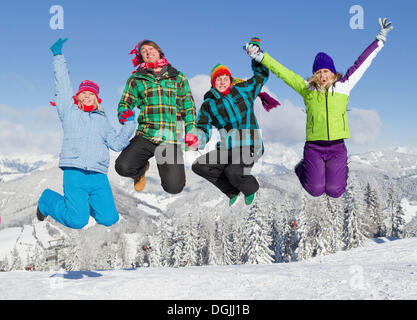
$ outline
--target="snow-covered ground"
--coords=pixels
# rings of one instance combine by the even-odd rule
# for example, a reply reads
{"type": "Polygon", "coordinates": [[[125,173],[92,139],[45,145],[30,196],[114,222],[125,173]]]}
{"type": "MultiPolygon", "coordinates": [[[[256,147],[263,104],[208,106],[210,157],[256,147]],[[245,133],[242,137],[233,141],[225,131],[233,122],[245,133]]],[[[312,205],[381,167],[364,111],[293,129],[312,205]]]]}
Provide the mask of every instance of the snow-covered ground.
{"type": "Polygon", "coordinates": [[[219,300],[243,300],[318,299],[417,299],[417,238],[413,238],[391,241],[385,238],[377,238],[363,247],[341,252],[323,257],[318,257],[305,261],[286,264],[188,267],[180,268],[142,268],[133,270],[28,272],[22,271],[0,273],[0,299],[114,299],[219,300]]]}

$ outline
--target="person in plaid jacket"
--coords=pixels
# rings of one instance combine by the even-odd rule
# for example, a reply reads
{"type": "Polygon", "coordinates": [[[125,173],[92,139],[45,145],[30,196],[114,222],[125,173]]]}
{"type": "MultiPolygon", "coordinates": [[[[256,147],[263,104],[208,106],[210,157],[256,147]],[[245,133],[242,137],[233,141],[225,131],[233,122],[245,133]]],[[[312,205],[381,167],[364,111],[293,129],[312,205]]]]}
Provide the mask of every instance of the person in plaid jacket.
{"type": "Polygon", "coordinates": [[[167,192],[173,194],[181,192],[185,185],[185,174],[183,156],[179,142],[183,137],[183,123],[185,128],[185,142],[195,141],[196,112],[194,100],[187,79],[183,73],[177,70],[169,64],[160,47],[154,42],[150,40],[143,40],[130,52],[136,57],[131,61],[137,69],[127,81],[126,86],[118,106],[119,121],[123,122],[123,112],[137,107],[140,111],[137,119],[138,123],[136,135],[130,142],[129,146],[121,152],[116,161],[115,168],[119,175],[134,178],[134,189],[139,192],[144,189],[146,182],[145,174],[149,167],[149,159],[155,156],[163,189],[167,192]]]}
{"type": "Polygon", "coordinates": [[[198,147],[203,148],[210,138],[212,126],[216,127],[220,134],[220,140],[217,144],[217,148],[199,157],[192,165],[192,170],[219,188],[229,199],[229,205],[233,207],[241,191],[245,196],[245,204],[250,205],[254,200],[255,194],[259,188],[259,184],[254,176],[249,173],[256,161],[262,156],[264,148],[254,110],[254,102],[268,78],[269,74],[268,69],[256,61],[252,60],[253,77],[243,82],[235,81],[227,67],[219,64],[214,67],[211,73],[211,80],[212,88],[205,95],[205,99],[198,114],[197,129],[198,147]]]}

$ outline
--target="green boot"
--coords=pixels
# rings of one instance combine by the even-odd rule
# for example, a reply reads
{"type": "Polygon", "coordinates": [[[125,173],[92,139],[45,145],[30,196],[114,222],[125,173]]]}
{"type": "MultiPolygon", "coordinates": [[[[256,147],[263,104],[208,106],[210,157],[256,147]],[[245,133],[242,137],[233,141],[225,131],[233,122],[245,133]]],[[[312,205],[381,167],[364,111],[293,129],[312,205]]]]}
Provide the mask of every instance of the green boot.
{"type": "Polygon", "coordinates": [[[232,198],[230,198],[229,202],[229,206],[232,207],[236,204],[237,200],[239,195],[237,195],[232,198]]]}
{"type": "Polygon", "coordinates": [[[255,198],[255,193],[252,194],[246,195],[245,196],[245,204],[247,205],[251,205],[253,202],[255,198]]]}

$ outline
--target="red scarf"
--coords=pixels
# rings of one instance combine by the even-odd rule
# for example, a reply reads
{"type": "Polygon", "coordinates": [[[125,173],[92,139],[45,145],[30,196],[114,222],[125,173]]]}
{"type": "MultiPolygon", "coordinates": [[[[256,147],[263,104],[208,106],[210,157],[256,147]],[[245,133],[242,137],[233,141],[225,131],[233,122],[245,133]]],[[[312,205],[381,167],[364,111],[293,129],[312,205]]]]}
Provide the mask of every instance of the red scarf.
{"type": "Polygon", "coordinates": [[[165,66],[169,64],[166,58],[165,58],[158,60],[152,63],[148,63],[142,62],[139,66],[139,68],[144,69],[153,68],[151,69],[159,68],[165,66]]]}
{"type": "Polygon", "coordinates": [[[94,105],[88,106],[84,104],[81,103],[81,108],[79,105],[79,101],[77,97],[78,96],[73,96],[74,104],[75,104],[80,108],[78,109],[82,110],[86,112],[90,112],[92,111],[97,107],[94,105]]]}

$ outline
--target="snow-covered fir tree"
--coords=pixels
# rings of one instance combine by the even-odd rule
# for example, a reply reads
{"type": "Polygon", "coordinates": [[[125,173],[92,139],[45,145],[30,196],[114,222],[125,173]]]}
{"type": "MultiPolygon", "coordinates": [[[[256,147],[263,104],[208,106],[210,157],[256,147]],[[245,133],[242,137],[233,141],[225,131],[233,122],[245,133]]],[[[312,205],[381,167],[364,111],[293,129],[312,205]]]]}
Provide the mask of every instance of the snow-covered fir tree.
{"type": "Polygon", "coordinates": [[[118,241],[117,246],[115,265],[115,268],[118,269],[127,268],[131,267],[131,261],[129,261],[128,254],[128,248],[126,236],[123,234],[121,234],[118,241]]]}
{"type": "Polygon", "coordinates": [[[372,237],[379,237],[383,236],[383,228],[382,215],[379,198],[376,190],[372,188],[370,184],[368,183],[365,190],[365,216],[368,217],[367,226],[367,236],[372,237]]]}
{"type": "MultiPolygon", "coordinates": [[[[37,243],[35,246],[31,256],[31,263],[35,271],[47,271],[49,268],[48,264],[46,260],[46,256],[44,248],[43,248],[37,243]]],[[[65,256],[63,256],[63,260],[66,261],[65,256]]]]}
{"type": "Polygon", "coordinates": [[[366,228],[363,221],[363,216],[361,211],[360,200],[357,193],[355,183],[351,180],[347,187],[347,189],[343,197],[344,201],[344,223],[343,234],[344,248],[346,250],[360,246],[363,244],[366,238],[365,233],[366,228]]]}
{"type": "Polygon", "coordinates": [[[9,264],[7,256],[5,257],[1,260],[0,261],[0,272],[5,272],[9,271],[9,264]]]}
{"type": "Polygon", "coordinates": [[[208,244],[209,234],[207,226],[203,226],[203,221],[201,213],[200,212],[199,218],[197,224],[197,228],[196,230],[198,247],[197,254],[197,265],[201,266],[202,265],[207,265],[208,263],[208,244]]]}
{"type": "Polygon", "coordinates": [[[223,260],[219,258],[216,245],[217,245],[215,221],[213,221],[213,227],[208,229],[208,234],[207,257],[207,261],[208,265],[218,265],[223,260]]]}
{"type": "Polygon", "coordinates": [[[396,191],[394,185],[395,184],[391,181],[388,189],[387,196],[387,203],[385,212],[385,216],[388,223],[388,226],[385,225],[385,230],[386,228],[385,234],[387,235],[392,234],[392,226],[393,228],[392,221],[392,217],[395,216],[397,208],[397,198],[396,191]]]}
{"type": "Polygon", "coordinates": [[[224,264],[229,265],[231,265],[236,264],[237,260],[237,256],[235,238],[236,238],[234,226],[232,222],[223,218],[222,221],[223,230],[222,234],[223,250],[223,258],[224,264]]]}
{"type": "Polygon", "coordinates": [[[68,271],[82,270],[82,249],[81,242],[78,236],[78,234],[75,230],[71,230],[68,235],[65,239],[64,244],[65,242],[65,248],[62,252],[64,263],[64,269],[68,271]]]}
{"type": "Polygon", "coordinates": [[[299,219],[300,223],[298,231],[299,233],[299,245],[296,251],[298,255],[298,259],[303,260],[310,258],[315,256],[317,246],[315,238],[317,229],[317,223],[315,215],[313,210],[311,210],[311,204],[307,208],[307,199],[305,194],[303,193],[301,202],[301,206],[299,212],[299,219]]]}
{"type": "Polygon", "coordinates": [[[183,262],[182,256],[183,252],[184,242],[184,231],[185,227],[182,223],[177,220],[174,224],[173,229],[172,250],[172,266],[175,267],[181,267],[183,262]]]}
{"type": "Polygon", "coordinates": [[[198,238],[197,236],[195,223],[194,223],[191,211],[188,211],[187,217],[186,226],[183,231],[183,242],[181,260],[181,266],[193,266],[197,265],[198,238]]]}
{"type": "Polygon", "coordinates": [[[171,219],[167,219],[166,217],[161,215],[159,222],[157,226],[157,233],[160,240],[160,263],[162,267],[167,267],[171,265],[171,259],[172,237],[172,230],[171,219]]]}
{"type": "Polygon", "coordinates": [[[251,264],[268,264],[273,263],[274,259],[274,252],[270,249],[272,242],[270,235],[270,226],[267,225],[267,216],[265,212],[261,208],[259,198],[250,206],[246,229],[248,232],[248,238],[246,244],[246,263],[251,264]]]}
{"type": "Polygon", "coordinates": [[[19,252],[15,246],[11,252],[9,269],[10,271],[23,270],[23,266],[21,257],[20,256],[19,252]]]}
{"type": "Polygon", "coordinates": [[[342,237],[343,231],[343,215],[339,205],[339,199],[335,199],[328,196],[326,196],[327,206],[328,213],[331,220],[331,228],[329,236],[329,240],[331,244],[332,252],[336,252],[343,249],[344,245],[342,237]]]}
{"type": "Polygon", "coordinates": [[[143,245],[149,247],[149,249],[146,247],[143,249],[147,250],[149,265],[151,267],[161,267],[162,265],[162,242],[161,235],[158,231],[156,234],[152,235],[148,235],[147,240],[147,244],[143,245]]]}
{"type": "Polygon", "coordinates": [[[404,228],[405,224],[403,207],[402,206],[400,201],[398,201],[397,206],[395,213],[392,217],[391,221],[392,227],[391,236],[397,238],[403,238],[404,234],[404,228]]]}
{"type": "Polygon", "coordinates": [[[284,199],[279,212],[275,203],[271,203],[271,211],[275,213],[274,218],[272,222],[272,232],[273,250],[275,253],[275,262],[279,263],[284,262],[290,262],[296,260],[295,254],[295,250],[297,246],[297,223],[295,218],[290,212],[289,205],[287,199],[284,199]]]}

